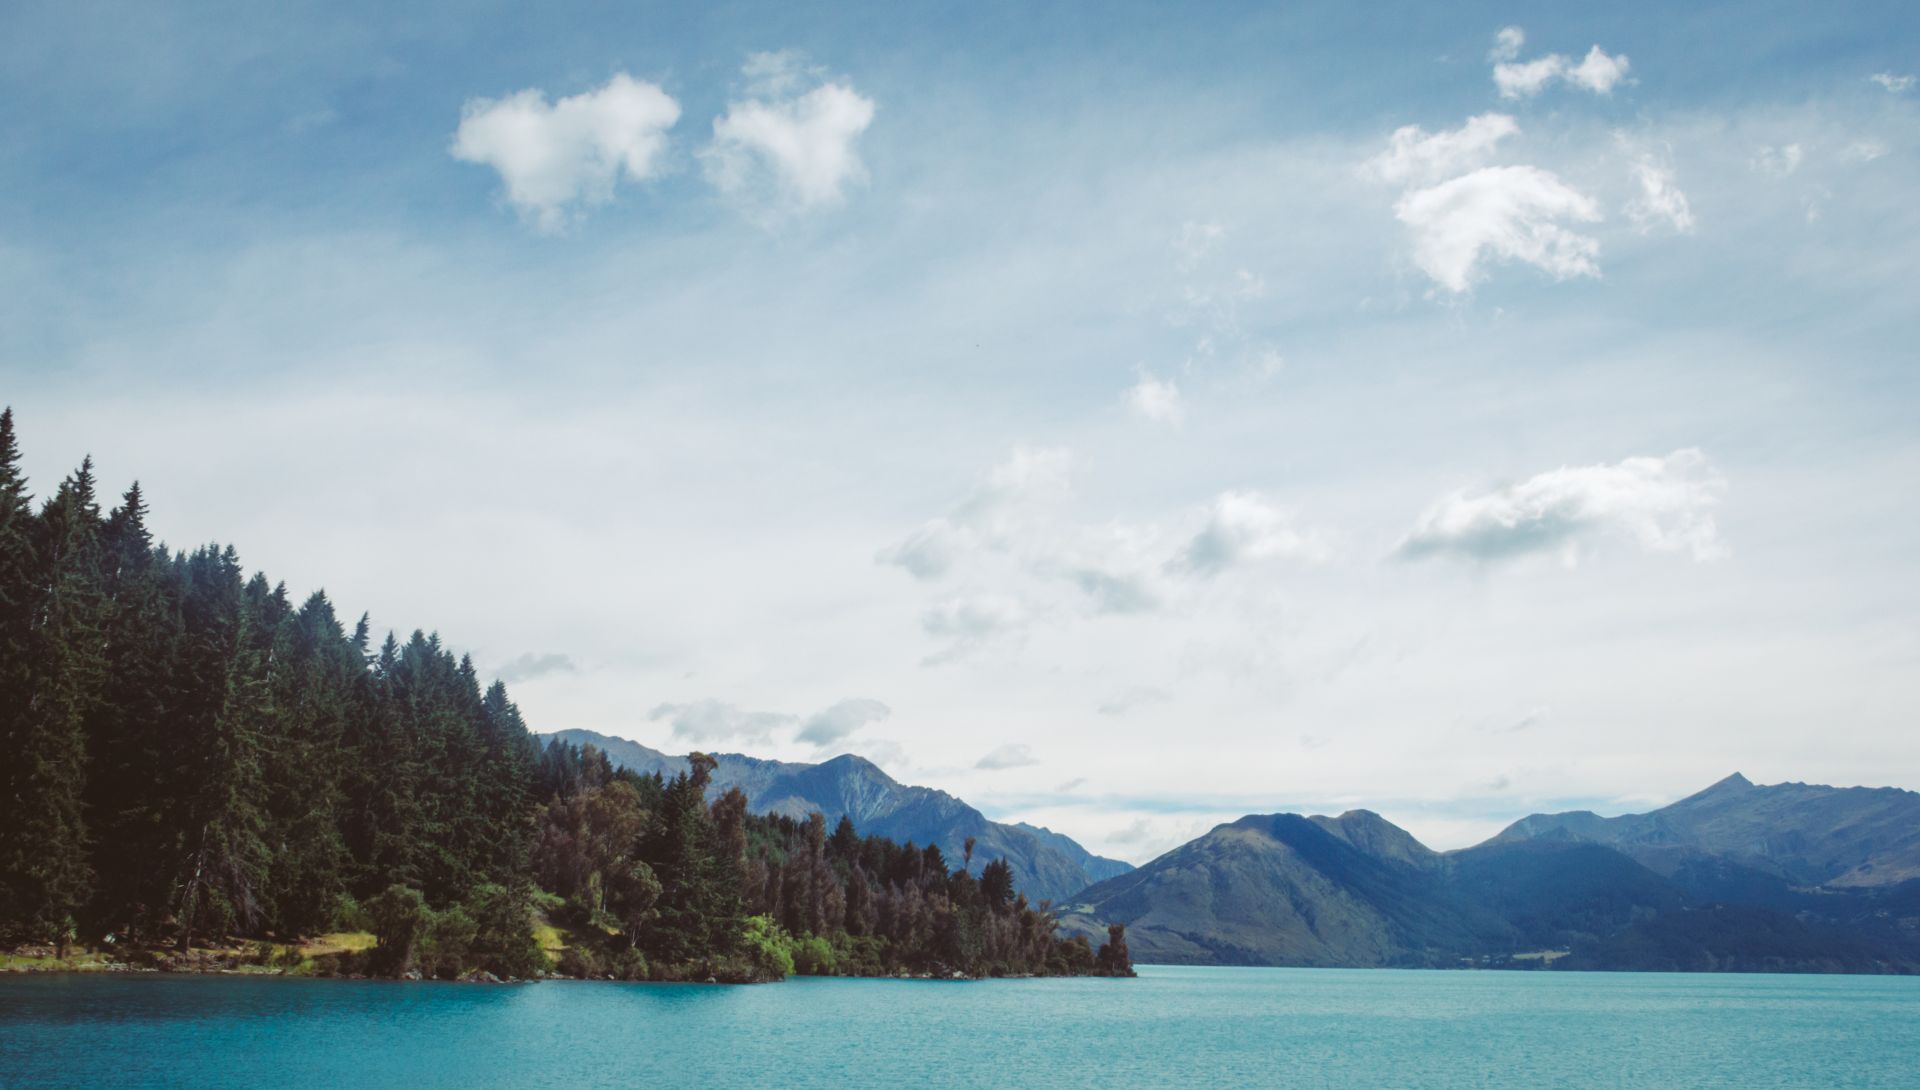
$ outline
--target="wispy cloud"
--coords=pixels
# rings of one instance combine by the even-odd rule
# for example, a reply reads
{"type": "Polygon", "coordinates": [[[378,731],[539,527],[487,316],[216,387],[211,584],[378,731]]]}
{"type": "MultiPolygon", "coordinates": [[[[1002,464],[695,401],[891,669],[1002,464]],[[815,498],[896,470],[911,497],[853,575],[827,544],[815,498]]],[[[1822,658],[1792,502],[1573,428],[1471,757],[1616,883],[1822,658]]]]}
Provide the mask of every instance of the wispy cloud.
{"type": "Polygon", "coordinates": [[[1177,384],[1172,379],[1161,379],[1143,371],[1138,380],[1126,393],[1127,404],[1140,417],[1151,422],[1177,428],[1183,424],[1185,417],[1185,404],[1177,384]]]}
{"type": "Polygon", "coordinates": [[[1030,746],[1023,744],[1008,744],[999,747],[981,757],[976,763],[975,767],[983,770],[996,771],[1035,765],[1040,761],[1031,753],[1030,746]]]}
{"type": "Polygon", "coordinates": [[[1665,226],[1680,234],[1691,234],[1695,227],[1695,220],[1689,199],[1676,183],[1673,166],[1649,153],[1643,153],[1634,156],[1630,169],[1639,192],[1626,208],[1628,217],[1643,234],[1659,226],[1665,226]]]}
{"type": "Polygon", "coordinates": [[[510,684],[526,681],[556,673],[575,673],[576,666],[571,657],[563,653],[543,653],[525,652],[497,667],[494,674],[500,681],[510,684]]]}
{"type": "Polygon", "coordinates": [[[995,466],[984,480],[946,514],[922,524],[898,542],[882,549],[875,557],[881,563],[899,566],[920,580],[934,580],[946,574],[963,554],[980,549],[1004,549],[1010,545],[1018,529],[1031,519],[1035,507],[1057,501],[1069,491],[1073,457],[1066,448],[1017,446],[1005,460],[995,466]]]}
{"type": "Polygon", "coordinates": [[[670,723],[675,739],[697,744],[724,742],[744,742],[762,744],[770,742],[775,731],[791,728],[798,721],[796,716],[783,713],[747,711],[713,698],[688,703],[656,705],[648,714],[650,721],[670,723]]]}
{"type": "Polygon", "coordinates": [[[922,615],[922,628],[928,634],[945,643],[945,648],[925,660],[925,665],[937,665],[963,657],[993,639],[1023,630],[1028,622],[1028,609],[1019,599],[1003,594],[977,593],[947,597],[928,608],[922,615]]]}
{"type": "Polygon", "coordinates": [[[1161,689],[1150,686],[1133,686],[1114,697],[1101,703],[1096,709],[1099,714],[1107,716],[1123,716],[1139,708],[1168,703],[1172,699],[1170,694],[1161,689]]]}
{"type": "Polygon", "coordinates": [[[797,740],[821,747],[831,746],[847,738],[870,724],[882,721],[891,715],[891,708],[880,701],[868,698],[849,698],[838,702],[806,718],[796,736],[797,740]]]}

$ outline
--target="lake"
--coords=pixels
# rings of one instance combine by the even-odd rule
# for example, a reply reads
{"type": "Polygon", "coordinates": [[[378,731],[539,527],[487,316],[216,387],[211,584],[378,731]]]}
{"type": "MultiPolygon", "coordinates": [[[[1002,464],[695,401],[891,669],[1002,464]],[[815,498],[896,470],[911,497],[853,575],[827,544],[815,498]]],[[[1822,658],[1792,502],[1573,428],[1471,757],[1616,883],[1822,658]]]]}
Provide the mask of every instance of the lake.
{"type": "Polygon", "coordinates": [[[1920,979],[1886,977],[1608,974],[1142,967],[1140,980],[891,981],[802,979],[755,987],[558,982],[508,986],[114,974],[0,977],[0,1086],[8,1090],[71,1088],[408,1088],[846,1087],[861,1086],[1092,1088],[1134,1087],[1495,1088],[1911,1088],[1920,1084],[1920,979]]]}

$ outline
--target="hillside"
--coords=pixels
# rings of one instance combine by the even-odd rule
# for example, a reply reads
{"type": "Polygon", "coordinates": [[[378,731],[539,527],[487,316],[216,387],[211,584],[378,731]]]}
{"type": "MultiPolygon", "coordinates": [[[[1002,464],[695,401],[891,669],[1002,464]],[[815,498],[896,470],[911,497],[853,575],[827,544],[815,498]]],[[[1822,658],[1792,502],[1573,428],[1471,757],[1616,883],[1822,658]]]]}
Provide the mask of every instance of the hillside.
{"type": "MultiPolygon", "coordinates": [[[[1318,966],[1542,966],[1629,969],[1920,971],[1920,882],[1871,884],[1851,880],[1857,868],[1839,870],[1849,881],[1814,892],[1777,873],[1781,858],[1805,866],[1820,840],[1790,822],[1723,857],[1662,845],[1648,856],[1659,869],[1590,833],[1591,814],[1558,825],[1536,820],[1534,836],[1508,834],[1462,852],[1436,853],[1375,813],[1354,811],[1339,816],[1255,815],[1225,824],[1125,875],[1095,884],[1065,905],[1064,926],[1092,935],[1109,923],[1126,923],[1133,955],[1143,962],[1318,966]],[[1756,845],[1773,845],[1772,870],[1747,866],[1756,845]]],[[[1746,789],[1725,782],[1675,806],[1718,816],[1705,827],[1724,830],[1734,823],[1724,797],[1746,789]]],[[[1805,811],[1777,803],[1760,811],[1792,815],[1805,811]]],[[[1880,792],[1843,796],[1876,802],[1880,792]]]]}
{"type": "Polygon", "coordinates": [[[1920,793],[1893,788],[1837,787],[1796,783],[1761,786],[1736,773],[1704,790],[1649,813],[1605,818],[1587,811],[1534,815],[1521,819],[1494,838],[1494,843],[1534,840],[1582,841],[1610,845],[1662,874],[1671,874],[1698,857],[1711,857],[1803,885],[1837,888],[1885,887],[1920,878],[1920,793]]]}
{"type": "MultiPolygon", "coordinates": [[[[865,758],[846,754],[818,764],[767,760],[736,754],[717,754],[710,790],[714,795],[738,786],[755,812],[801,818],[820,811],[830,824],[847,815],[865,833],[923,845],[936,844],[951,862],[960,863],[966,838],[976,839],[972,869],[977,873],[989,860],[1003,857],[1013,867],[1017,886],[1033,900],[1059,900],[1103,879],[1132,870],[1130,864],[1093,855],[1066,836],[1036,827],[993,822],[963,801],[939,790],[900,784],[865,758]]],[[[575,728],[546,736],[603,749],[616,766],[670,777],[686,770],[687,757],[670,755],[632,741],[575,728]]]]}

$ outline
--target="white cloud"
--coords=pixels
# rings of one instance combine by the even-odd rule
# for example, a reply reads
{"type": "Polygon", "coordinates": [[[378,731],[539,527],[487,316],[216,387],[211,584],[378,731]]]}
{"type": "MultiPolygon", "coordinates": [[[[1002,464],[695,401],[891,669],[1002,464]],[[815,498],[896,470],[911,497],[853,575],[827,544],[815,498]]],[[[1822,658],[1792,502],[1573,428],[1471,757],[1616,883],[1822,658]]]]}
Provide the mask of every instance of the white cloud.
{"type": "Polygon", "coordinates": [[[1205,525],[1196,533],[1174,563],[1174,568],[1202,576],[1211,576],[1244,562],[1278,558],[1312,561],[1324,560],[1326,549],[1320,541],[1296,528],[1287,513],[1254,492],[1230,491],[1220,494],[1211,506],[1205,525]]]}
{"type": "Polygon", "coordinates": [[[1103,716],[1123,716],[1138,708],[1168,703],[1172,698],[1170,694],[1163,690],[1152,686],[1132,686],[1113,698],[1102,702],[1095,710],[1103,716]]]}
{"type": "Polygon", "coordinates": [[[1890,93],[1903,93],[1909,90],[1915,85],[1916,77],[1912,75],[1896,75],[1890,72],[1881,72],[1868,77],[1873,82],[1877,84],[1890,93]]]}
{"type": "Polygon", "coordinates": [[[1865,163],[1874,161],[1887,155],[1890,149],[1885,143],[1875,140],[1862,140],[1849,144],[1842,152],[1842,158],[1850,162],[1865,163]]]}
{"type": "Polygon", "coordinates": [[[797,740],[821,747],[830,746],[850,736],[870,724],[884,720],[891,714],[891,708],[880,701],[866,698],[850,698],[842,700],[807,718],[796,736],[797,740]]]}
{"type": "Polygon", "coordinates": [[[601,88],[548,103],[542,90],[527,89],[501,99],[473,98],[466,103],[449,152],[457,159],[490,166],[501,176],[507,200],[528,220],[543,231],[558,231],[584,208],[609,202],[618,180],[644,181],[659,174],[668,131],[680,117],[680,106],[658,86],[620,73],[601,88]]]}
{"type": "Polygon", "coordinates": [[[1032,755],[1030,747],[1024,744],[1008,744],[999,747],[980,758],[976,763],[975,768],[986,770],[1002,770],[1039,764],[1038,759],[1032,755]]]}
{"type": "Polygon", "coordinates": [[[945,518],[936,518],[911,531],[904,539],[876,553],[876,562],[899,566],[918,580],[936,580],[949,571],[966,545],[961,531],[945,518]]]}
{"type": "Polygon", "coordinates": [[[1796,142],[1780,146],[1765,145],[1759,148],[1749,164],[1755,172],[1771,177],[1786,177],[1796,172],[1804,162],[1805,154],[1801,145],[1796,142]]]}
{"type": "Polygon", "coordinates": [[[1515,98],[1530,97],[1538,93],[1555,78],[1564,75],[1568,62],[1565,56],[1556,53],[1527,62],[1512,62],[1497,64],[1494,69],[1494,79],[1503,98],[1515,98]]]}
{"type": "Polygon", "coordinates": [[[797,722],[797,716],[781,713],[744,711],[731,704],[710,698],[688,703],[656,705],[648,714],[649,721],[669,721],[675,738],[697,743],[741,741],[764,744],[770,742],[774,731],[789,728],[797,722]]]}
{"type": "Polygon", "coordinates": [[[1161,380],[1148,373],[1142,372],[1137,383],[1127,390],[1126,399],[1133,411],[1148,421],[1178,428],[1184,421],[1185,405],[1176,383],[1171,380],[1161,380]]]}
{"type": "Polygon", "coordinates": [[[1519,27],[1507,27],[1498,32],[1488,59],[1494,63],[1493,78],[1501,97],[1511,99],[1534,97],[1556,80],[1606,96],[1625,78],[1630,66],[1629,59],[1623,55],[1609,55],[1597,44],[1577,63],[1564,54],[1553,53],[1527,61],[1518,60],[1519,50],[1526,38],[1519,27]]]}
{"type": "Polygon", "coordinates": [[[906,538],[879,551],[876,561],[901,567],[920,580],[934,580],[946,574],[962,556],[979,549],[1005,549],[1012,543],[1017,526],[1029,520],[1034,509],[1063,499],[1071,487],[1072,455],[1066,448],[1016,446],[1007,459],[994,467],[985,480],[945,515],[928,521],[908,534],[906,538]]]}
{"type": "Polygon", "coordinates": [[[1405,194],[1395,205],[1395,214],[1411,231],[1415,263],[1443,288],[1456,293],[1466,292],[1480,276],[1484,262],[1519,262],[1535,266],[1558,279],[1598,275],[1598,241],[1564,226],[1562,221],[1593,222],[1602,219],[1597,204],[1552,173],[1533,166],[1484,167],[1462,176],[1405,194]]]}
{"type": "Polygon", "coordinates": [[[948,597],[934,604],[923,613],[921,620],[923,630],[930,636],[946,641],[946,648],[922,661],[924,665],[937,665],[964,657],[989,641],[1024,629],[1028,620],[1028,610],[1017,598],[999,594],[969,594],[948,597]]]}
{"type": "Polygon", "coordinates": [[[790,53],[752,55],[743,69],[751,82],[749,97],[729,103],[725,114],[713,122],[713,141],[702,153],[708,179],[723,193],[767,211],[804,210],[840,203],[848,186],[864,181],[868,175],[854,144],[875,118],[875,103],[843,82],[823,82],[801,93],[798,87],[819,78],[817,71],[802,69],[790,53]]]}
{"type": "Polygon", "coordinates": [[[1520,133],[1519,127],[1511,115],[1490,112],[1470,118],[1461,128],[1429,134],[1417,125],[1402,126],[1390,136],[1388,150],[1368,161],[1368,170],[1383,180],[1395,183],[1425,184],[1456,175],[1461,171],[1484,165],[1502,140],[1520,133]]]}
{"type": "Polygon", "coordinates": [[[1494,47],[1489,51],[1488,58],[1490,62],[1512,61],[1518,57],[1519,50],[1525,44],[1525,34],[1523,29],[1517,26],[1507,26],[1496,33],[1494,47]]]}
{"type": "Polygon", "coordinates": [[[1615,464],[1559,468],[1502,488],[1476,494],[1457,492],[1432,505],[1402,542],[1398,552],[1408,559],[1447,554],[1482,561],[1494,561],[1525,554],[1558,551],[1569,565],[1578,561],[1581,542],[1604,533],[1625,537],[1647,552],[1684,552],[1697,561],[1714,560],[1727,554],[1710,511],[1725,493],[1725,481],[1698,449],[1686,448],[1663,457],[1633,457],[1615,464]]]}
{"type": "Polygon", "coordinates": [[[1070,577],[1085,595],[1097,614],[1122,614],[1151,612],[1160,606],[1161,598],[1148,574],[1140,572],[1108,570],[1096,567],[1084,567],[1073,570],[1070,577]]]}
{"type": "Polygon", "coordinates": [[[1696,224],[1687,195],[1676,185],[1673,168],[1650,155],[1640,155],[1633,160],[1632,171],[1639,190],[1638,196],[1628,204],[1626,211],[1629,218],[1643,234],[1657,225],[1664,224],[1681,234],[1692,233],[1696,224]]]}
{"type": "Polygon", "coordinates": [[[1190,271],[1225,238],[1225,228],[1219,223],[1189,221],[1184,223],[1173,245],[1177,254],[1176,267],[1183,271],[1190,271]]]}
{"type": "Polygon", "coordinates": [[[1625,77],[1629,67],[1629,59],[1623,55],[1608,55],[1596,44],[1589,51],[1579,64],[1569,69],[1566,75],[1568,82],[1597,94],[1609,95],[1614,87],[1625,77]]]}
{"type": "Polygon", "coordinates": [[[573,673],[576,667],[570,656],[563,653],[543,653],[525,652],[498,667],[494,675],[502,682],[510,684],[533,679],[555,673],[573,673]]]}

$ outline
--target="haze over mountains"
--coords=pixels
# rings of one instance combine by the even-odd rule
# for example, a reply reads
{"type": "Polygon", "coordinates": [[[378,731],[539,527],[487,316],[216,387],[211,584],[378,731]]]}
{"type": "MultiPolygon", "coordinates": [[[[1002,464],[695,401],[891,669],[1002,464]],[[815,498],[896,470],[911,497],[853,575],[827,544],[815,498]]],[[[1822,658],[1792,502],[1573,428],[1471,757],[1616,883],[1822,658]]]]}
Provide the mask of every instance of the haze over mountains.
{"type": "Polygon", "coordinates": [[[1285,814],[1244,817],[1074,897],[1064,910],[1066,926],[1092,931],[1110,922],[1127,923],[1134,956],[1144,962],[1337,966],[1553,965],[1579,968],[1903,972],[1920,971],[1920,880],[1914,880],[1920,797],[1911,791],[1788,784],[1760,787],[1737,775],[1651,814],[1607,818],[1587,813],[1530,816],[1478,847],[1438,854],[1378,815],[1361,810],[1330,818],[1285,814]]]}
{"type": "MultiPolygon", "coordinates": [[[[1040,827],[991,822],[980,811],[942,791],[898,783],[870,761],[850,754],[815,764],[761,759],[738,754],[713,754],[718,761],[710,790],[714,795],[739,786],[755,812],[802,818],[818,810],[830,824],[848,815],[862,834],[937,846],[957,866],[967,837],[975,837],[974,870],[995,858],[1005,858],[1014,870],[1016,885],[1033,900],[1059,900],[1094,883],[1133,869],[1129,863],[1093,855],[1070,838],[1040,827]]],[[[591,745],[606,752],[615,766],[671,777],[687,770],[686,756],[674,756],[628,740],[572,728],[549,735],[577,745],[591,745]]]]}

